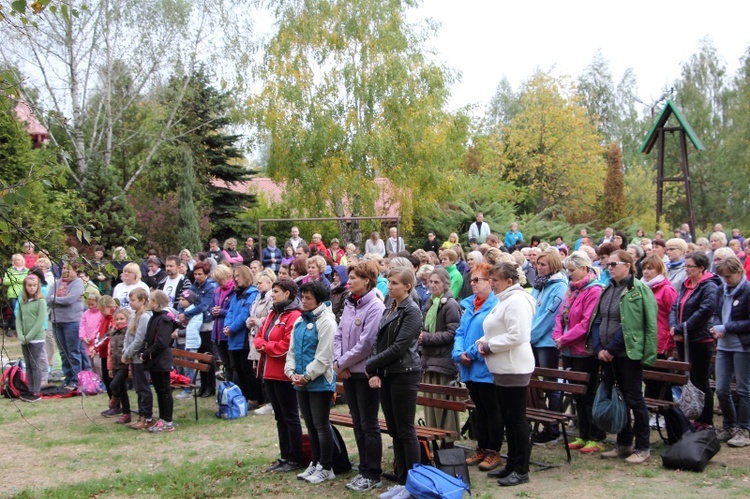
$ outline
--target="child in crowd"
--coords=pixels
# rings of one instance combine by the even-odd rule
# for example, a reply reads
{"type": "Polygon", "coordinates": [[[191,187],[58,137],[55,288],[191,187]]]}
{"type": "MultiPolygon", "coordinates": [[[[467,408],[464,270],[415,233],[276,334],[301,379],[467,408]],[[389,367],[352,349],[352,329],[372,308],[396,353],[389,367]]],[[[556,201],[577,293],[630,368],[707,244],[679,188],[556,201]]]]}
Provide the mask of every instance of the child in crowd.
{"type": "Polygon", "coordinates": [[[122,415],[116,420],[116,424],[127,424],[131,422],[130,407],[127,386],[127,381],[129,370],[128,364],[122,361],[122,356],[128,323],[130,315],[126,308],[119,308],[113,315],[113,327],[110,331],[107,364],[108,374],[111,380],[110,387],[114,397],[118,399],[121,405],[122,415]]]}
{"type": "MultiPolygon", "coordinates": [[[[190,317],[187,325],[185,329],[185,341],[184,350],[192,352],[197,352],[201,345],[200,330],[203,317],[201,313],[190,317]]],[[[193,290],[184,290],[179,298],[179,302],[178,313],[184,313],[194,309],[199,297],[193,290]]],[[[192,398],[192,393],[190,389],[185,389],[175,397],[180,400],[192,398]]],[[[188,377],[194,382],[195,369],[186,369],[183,374],[188,377]]]]}
{"type": "Polygon", "coordinates": [[[122,357],[122,362],[126,364],[132,364],[133,385],[137,395],[139,419],[127,425],[129,428],[138,430],[151,428],[155,423],[153,416],[153,395],[151,391],[148,373],[140,358],[140,353],[144,347],[148,323],[152,316],[152,312],[147,308],[148,292],[141,288],[136,288],[129,293],[128,298],[134,314],[126,335],[122,357]]]}
{"type": "Polygon", "coordinates": [[[110,329],[113,325],[113,313],[118,309],[118,305],[112,297],[108,295],[104,295],[99,300],[98,306],[102,316],[96,336],[92,345],[91,345],[88,353],[92,360],[92,366],[94,371],[99,374],[105,386],[109,399],[109,408],[101,412],[101,415],[105,417],[113,417],[121,414],[119,399],[113,397],[111,390],[111,379],[109,376],[107,363],[109,346],[109,333],[110,329]]]}
{"type": "Polygon", "coordinates": [[[98,291],[89,291],[86,300],[86,304],[87,308],[82,315],[79,327],[80,349],[81,350],[82,364],[84,370],[96,370],[91,361],[91,348],[97,336],[102,319],[102,313],[98,307],[98,303],[101,297],[98,291]]]}
{"type": "Polygon", "coordinates": [[[27,370],[27,381],[31,394],[22,396],[22,400],[29,402],[34,402],[40,399],[42,377],[47,372],[47,359],[45,349],[45,335],[44,322],[47,315],[47,305],[42,293],[39,277],[33,274],[28,274],[23,280],[23,286],[16,323],[17,333],[21,343],[23,355],[27,370]]]}
{"type": "Polygon", "coordinates": [[[158,290],[152,292],[147,306],[153,314],[148,324],[143,348],[140,355],[144,367],[151,375],[151,379],[156,393],[159,406],[159,420],[147,430],[152,433],[173,432],[175,428],[172,420],[173,412],[173,402],[170,383],[170,374],[173,364],[173,358],[171,350],[172,333],[175,327],[173,314],[169,310],[165,310],[169,303],[169,297],[162,291],[158,290]]]}

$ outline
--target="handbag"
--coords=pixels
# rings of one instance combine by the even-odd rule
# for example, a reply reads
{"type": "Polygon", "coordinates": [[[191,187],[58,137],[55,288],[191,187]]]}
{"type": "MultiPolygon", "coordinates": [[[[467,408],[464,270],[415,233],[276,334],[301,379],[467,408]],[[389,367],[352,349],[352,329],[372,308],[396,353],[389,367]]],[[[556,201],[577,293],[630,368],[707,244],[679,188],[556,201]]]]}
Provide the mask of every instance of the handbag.
{"type": "Polygon", "coordinates": [[[610,390],[607,387],[605,381],[601,378],[596,394],[592,410],[592,418],[597,427],[608,433],[619,433],[625,426],[627,422],[627,416],[628,410],[621,392],[615,380],[610,390]]]}
{"type": "Polygon", "coordinates": [[[677,469],[698,472],[702,472],[706,467],[709,461],[720,451],[721,446],[714,429],[708,429],[698,432],[690,432],[684,433],[680,440],[662,453],[662,462],[664,467],[670,469],[677,469]]]}
{"type": "MultiPolygon", "coordinates": [[[[703,410],[705,402],[705,393],[699,389],[689,380],[683,387],[681,396],[678,404],[680,409],[688,419],[695,419],[699,417],[703,410]]],[[[690,362],[689,357],[689,345],[687,328],[685,323],[684,338],[685,362],[690,362]]]]}
{"type": "Polygon", "coordinates": [[[413,465],[412,469],[408,471],[405,487],[408,492],[418,499],[461,499],[467,491],[471,495],[470,487],[460,478],[455,478],[436,468],[417,463],[413,465]]]}

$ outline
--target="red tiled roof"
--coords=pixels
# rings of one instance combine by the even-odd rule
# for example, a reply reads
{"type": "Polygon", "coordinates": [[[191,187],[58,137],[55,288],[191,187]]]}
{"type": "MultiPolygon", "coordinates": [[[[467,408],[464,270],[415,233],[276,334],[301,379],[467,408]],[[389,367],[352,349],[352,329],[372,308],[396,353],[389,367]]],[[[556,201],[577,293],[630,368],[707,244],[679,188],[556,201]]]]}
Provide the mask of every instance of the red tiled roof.
{"type": "Polygon", "coordinates": [[[37,120],[27,102],[21,97],[20,97],[15,109],[18,119],[26,125],[26,130],[29,135],[36,136],[42,136],[44,140],[49,137],[49,131],[37,120]]]}

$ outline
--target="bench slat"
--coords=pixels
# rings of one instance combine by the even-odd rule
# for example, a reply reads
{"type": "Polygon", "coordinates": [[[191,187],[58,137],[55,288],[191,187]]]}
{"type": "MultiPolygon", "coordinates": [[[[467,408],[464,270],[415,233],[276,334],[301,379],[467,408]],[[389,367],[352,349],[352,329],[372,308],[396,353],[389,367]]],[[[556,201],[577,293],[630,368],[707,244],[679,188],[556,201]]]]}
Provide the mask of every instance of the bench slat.
{"type": "Polygon", "coordinates": [[[546,391],[561,391],[567,393],[584,395],[587,390],[587,385],[583,385],[568,383],[562,383],[536,379],[532,378],[529,383],[529,387],[535,389],[540,389],[546,391]]]}
{"type": "Polygon", "coordinates": [[[587,383],[589,378],[588,373],[569,370],[557,369],[553,369],[537,367],[534,371],[532,377],[549,377],[567,380],[568,381],[587,383]]]}

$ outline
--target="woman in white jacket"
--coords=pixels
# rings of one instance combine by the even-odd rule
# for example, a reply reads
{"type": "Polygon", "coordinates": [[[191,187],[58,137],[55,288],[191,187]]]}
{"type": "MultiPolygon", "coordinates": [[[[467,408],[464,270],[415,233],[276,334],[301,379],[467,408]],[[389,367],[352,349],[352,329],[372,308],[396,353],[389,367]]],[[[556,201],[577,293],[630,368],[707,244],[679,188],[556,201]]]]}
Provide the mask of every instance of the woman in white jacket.
{"type": "Polygon", "coordinates": [[[483,322],[484,336],[477,341],[478,352],[485,357],[486,364],[492,374],[496,387],[508,445],[508,456],[505,468],[492,472],[487,476],[498,477],[498,483],[503,486],[517,485],[529,482],[528,469],[529,428],[526,419],[527,387],[535,366],[534,357],[530,343],[532,318],[535,312],[535,301],[523,288],[524,274],[517,264],[505,262],[495,266],[490,273],[490,282],[498,299],[497,305],[492,309],[483,322]]]}

